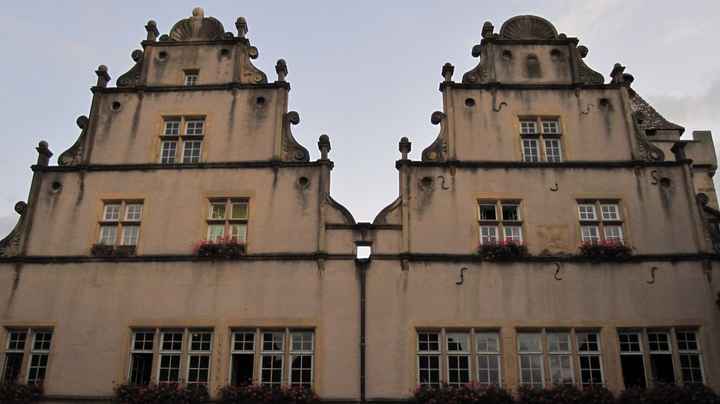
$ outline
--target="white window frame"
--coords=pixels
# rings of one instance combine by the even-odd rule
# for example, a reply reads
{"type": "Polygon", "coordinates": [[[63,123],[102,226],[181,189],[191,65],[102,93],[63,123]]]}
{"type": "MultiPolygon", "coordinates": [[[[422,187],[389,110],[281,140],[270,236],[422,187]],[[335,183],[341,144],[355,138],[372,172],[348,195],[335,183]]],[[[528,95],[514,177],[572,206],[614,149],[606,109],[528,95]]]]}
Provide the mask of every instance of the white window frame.
{"type": "Polygon", "coordinates": [[[683,384],[698,384],[698,382],[692,381],[686,381],[681,360],[681,355],[693,355],[697,356],[700,371],[702,379],[699,384],[703,384],[707,382],[706,374],[704,370],[704,364],[699,330],[693,330],[681,329],[675,331],[676,336],[675,340],[678,346],[679,375],[683,384]],[[689,348],[680,349],[680,343],[681,339],[679,334],[693,334],[696,347],[696,349],[687,349],[689,348]]]}
{"type": "Polygon", "coordinates": [[[256,378],[256,374],[258,367],[256,351],[258,350],[258,330],[254,329],[231,329],[231,337],[230,356],[227,385],[232,384],[233,370],[233,355],[252,355],[253,359],[253,371],[251,376],[251,380],[253,383],[259,380],[259,374],[256,378]],[[242,349],[236,349],[237,335],[239,334],[252,335],[252,349],[248,350],[244,344],[248,341],[244,339],[241,348],[242,349]]]}
{"type": "MultiPolygon", "coordinates": [[[[501,349],[501,340],[498,332],[480,331],[482,332],[474,332],[476,364],[476,377],[477,383],[486,386],[492,386],[501,387],[503,382],[503,377],[501,349]],[[480,380],[480,357],[487,357],[490,362],[491,359],[496,363],[498,378],[497,383],[493,383],[489,380],[486,382],[480,380]],[[487,337],[491,337],[495,340],[496,350],[481,350],[479,346],[480,336],[487,337]]],[[[488,370],[488,377],[490,374],[490,368],[482,370],[488,370]]]]}
{"type": "Polygon", "coordinates": [[[540,162],[540,151],[539,140],[534,138],[521,138],[522,146],[523,162],[540,162]]]}
{"type": "MultiPolygon", "coordinates": [[[[307,385],[310,387],[314,385],[315,355],[315,335],[313,331],[299,330],[289,331],[289,345],[288,349],[289,353],[287,383],[288,386],[305,386],[306,383],[294,383],[292,380],[292,374],[294,369],[293,364],[293,358],[310,356],[310,381],[307,385]],[[309,334],[311,346],[309,350],[304,349],[296,350],[293,346],[293,337],[300,334],[309,334]]],[[[300,368],[301,372],[307,368],[300,368]]]]}
{"type": "Polygon", "coordinates": [[[546,385],[545,365],[543,347],[543,333],[540,331],[522,331],[517,333],[517,344],[518,366],[519,375],[518,380],[518,384],[521,386],[527,386],[533,388],[538,387],[542,388],[546,385]],[[521,343],[521,335],[537,335],[538,341],[537,348],[540,350],[522,350],[521,343]],[[532,366],[532,357],[539,357],[540,381],[536,384],[532,375],[534,368],[532,366]],[[530,368],[523,368],[522,363],[522,356],[526,356],[530,358],[530,368]],[[523,380],[523,370],[525,369],[529,370],[531,379],[530,382],[523,380]]]}
{"type": "Polygon", "coordinates": [[[199,76],[199,71],[195,70],[191,71],[185,71],[184,84],[184,86],[193,86],[197,85],[197,83],[199,76]]]}
{"type": "Polygon", "coordinates": [[[128,199],[124,200],[102,200],[103,208],[101,217],[98,223],[98,231],[97,244],[112,246],[138,246],[141,235],[142,218],[144,213],[144,200],[134,199],[128,199]],[[136,233],[135,242],[131,244],[126,243],[126,234],[125,229],[129,227],[136,228],[136,233]],[[134,207],[139,206],[139,217],[128,219],[128,207],[134,207]],[[105,229],[110,229],[114,233],[114,237],[112,241],[105,239],[105,229]],[[115,212],[110,214],[111,210],[115,212]]]}
{"type": "MultiPolygon", "coordinates": [[[[575,370],[573,365],[572,340],[572,334],[568,331],[552,331],[546,333],[548,346],[547,348],[548,352],[548,367],[550,372],[550,376],[549,378],[551,383],[560,384],[569,384],[573,385],[576,383],[575,376],[575,370]],[[553,357],[560,358],[564,357],[567,358],[569,365],[570,379],[570,383],[559,383],[553,380],[553,368],[552,361],[553,357]],[[551,342],[551,339],[557,336],[562,336],[561,335],[567,338],[567,350],[557,349],[553,349],[551,342]]],[[[562,367],[561,363],[561,373],[566,369],[562,367]]]]}
{"type": "Polygon", "coordinates": [[[203,161],[203,152],[205,145],[206,120],[204,116],[165,116],[163,119],[163,128],[160,138],[158,160],[160,164],[196,164],[203,161]],[[197,153],[193,153],[186,159],[189,144],[193,145],[192,150],[197,149],[197,153]],[[170,144],[174,144],[172,154],[169,149],[170,144]],[[195,143],[199,143],[198,147],[194,147],[195,143]]]}
{"type": "MultiPolygon", "coordinates": [[[[583,386],[582,370],[583,370],[581,357],[597,357],[599,366],[600,378],[600,383],[590,383],[587,385],[605,385],[605,376],[602,352],[602,337],[599,331],[580,331],[575,333],[578,356],[578,368],[580,371],[579,385],[583,386]],[[597,350],[581,350],[582,345],[580,338],[583,335],[596,335],[597,339],[596,343],[597,347],[597,350]]],[[[590,371],[595,370],[591,368],[590,371]]]]}
{"type": "Polygon", "coordinates": [[[46,380],[50,362],[50,352],[52,348],[52,343],[54,336],[54,330],[50,329],[30,329],[29,332],[32,336],[31,345],[25,349],[29,348],[29,352],[25,380],[26,384],[38,384],[42,385],[45,380],[46,380]],[[41,348],[39,349],[35,347],[38,334],[45,334],[50,333],[50,341],[47,349],[41,348]],[[39,369],[43,368],[43,375],[42,379],[31,380],[30,376],[33,369],[39,369]],[[35,357],[45,358],[45,366],[33,366],[32,364],[34,356],[35,357]]]}
{"type": "MultiPolygon", "coordinates": [[[[471,340],[469,332],[457,332],[447,332],[445,338],[445,348],[447,353],[446,358],[446,379],[448,384],[453,385],[463,385],[472,381],[473,377],[472,376],[471,340]],[[467,369],[461,368],[455,369],[459,372],[464,372],[467,377],[467,382],[450,382],[450,357],[465,358],[467,365],[467,369]],[[450,337],[458,337],[464,339],[464,343],[467,349],[463,350],[450,350],[450,337]]],[[[463,341],[459,344],[462,345],[463,341]]]]}
{"type": "Polygon", "coordinates": [[[556,138],[546,138],[542,140],[545,153],[546,161],[549,162],[563,162],[562,153],[562,145],[560,139],[556,138]],[[553,154],[552,157],[548,150],[557,150],[557,155],[553,154]],[[552,147],[548,147],[549,143],[553,145],[552,147]]]}
{"type": "MultiPolygon", "coordinates": [[[[197,385],[209,385],[212,377],[212,360],[214,337],[214,332],[210,330],[196,330],[192,329],[188,331],[188,344],[187,363],[185,375],[185,380],[188,385],[192,384],[197,385]],[[191,360],[194,357],[208,357],[207,380],[204,382],[197,382],[199,381],[190,382],[191,360]],[[209,348],[207,350],[201,349],[193,349],[193,334],[210,334],[209,348]]],[[[194,368],[199,371],[204,368],[198,367],[194,368]]],[[[199,343],[203,344],[203,340],[199,343]]]]}
{"type": "MultiPolygon", "coordinates": [[[[285,371],[286,363],[285,358],[286,342],[286,336],[287,332],[268,330],[260,331],[261,350],[259,367],[260,371],[259,378],[258,377],[260,385],[278,386],[282,386],[285,379],[285,371]],[[272,381],[272,372],[276,369],[275,367],[267,368],[263,367],[263,359],[266,357],[275,357],[279,356],[281,361],[280,368],[280,377],[278,382],[272,381]],[[274,349],[268,350],[265,349],[265,334],[272,334],[281,336],[282,345],[279,351],[274,349]],[[269,382],[263,379],[263,370],[269,369],[271,373],[271,379],[269,382]]],[[[271,347],[273,344],[274,338],[271,338],[271,347]]]]}
{"type": "MultiPolygon", "coordinates": [[[[418,385],[431,386],[439,386],[443,383],[442,344],[443,344],[441,331],[418,330],[416,333],[416,380],[418,385]],[[437,383],[422,383],[420,375],[421,371],[420,360],[422,356],[437,358],[437,369],[431,368],[427,368],[428,372],[433,371],[437,371],[437,377],[438,379],[437,383]],[[421,341],[420,334],[434,335],[437,339],[437,350],[421,350],[421,341]]],[[[431,344],[428,341],[428,346],[431,344]]]]}
{"type": "Polygon", "coordinates": [[[186,342],[185,333],[185,330],[162,329],[158,332],[160,336],[159,340],[157,370],[155,380],[157,384],[171,383],[179,383],[182,379],[182,364],[183,348],[186,342]],[[174,368],[170,367],[162,367],[162,361],[164,356],[173,357],[178,357],[178,366],[177,370],[178,376],[178,380],[162,381],[160,379],[160,374],[163,369],[167,369],[170,371],[174,368]],[[164,345],[165,341],[165,334],[181,334],[180,346],[181,345],[179,350],[169,349],[165,349],[164,345]]]}
{"type": "Polygon", "coordinates": [[[238,225],[241,230],[240,233],[241,237],[236,237],[236,241],[240,244],[247,244],[248,237],[250,201],[246,198],[238,197],[224,197],[220,198],[209,198],[208,203],[208,212],[206,220],[207,227],[206,238],[209,241],[217,240],[213,237],[212,229],[221,226],[223,227],[222,234],[219,238],[225,238],[232,237],[234,227],[238,225]],[[233,217],[233,209],[235,205],[244,205],[245,217],[233,217]],[[214,206],[224,206],[223,218],[214,216],[214,206]]]}

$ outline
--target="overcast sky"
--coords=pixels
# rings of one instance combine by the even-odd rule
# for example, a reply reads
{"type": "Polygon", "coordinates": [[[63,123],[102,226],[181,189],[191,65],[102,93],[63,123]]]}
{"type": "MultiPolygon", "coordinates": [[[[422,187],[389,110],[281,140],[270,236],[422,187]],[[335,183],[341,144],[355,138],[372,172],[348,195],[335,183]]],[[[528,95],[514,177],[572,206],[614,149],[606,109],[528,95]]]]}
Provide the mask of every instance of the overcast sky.
{"type": "Polygon", "coordinates": [[[350,209],[358,221],[369,221],[397,196],[397,142],[404,135],[413,142],[412,159],[419,159],[420,152],[436,138],[438,128],[429,124],[430,113],[441,109],[440,70],[445,61],[455,65],[455,81],[478,63],[470,54],[473,45],[479,43],[483,21],[492,21],[497,31],[505,19],[518,14],[538,14],[554,23],[559,32],[576,37],[591,50],[585,62],[607,77],[615,61],[623,63],[636,80],[633,86],[667,118],[686,127],[688,136],[694,130],[709,129],[720,135],[720,53],[715,42],[720,36],[720,0],[695,1],[563,0],[549,1],[304,1],[300,2],[192,1],[126,1],[118,2],[81,1],[7,2],[0,16],[0,46],[5,54],[0,69],[2,88],[0,182],[0,239],[10,230],[18,218],[12,206],[27,197],[38,140],[47,140],[56,157],[75,141],[79,133],[74,119],[88,114],[97,65],[106,64],[114,80],[132,66],[130,54],[145,37],[144,24],[150,19],[157,21],[160,32],[166,34],[175,22],[190,15],[193,7],[202,5],[206,15],[218,18],[228,31],[235,32],[234,22],[239,15],[247,18],[250,42],[260,50],[254,64],[275,80],[274,63],[281,57],[287,61],[291,86],[290,109],[300,112],[301,124],[292,129],[297,139],[310,150],[312,160],[318,159],[317,138],[324,132],[330,136],[335,167],[332,174],[332,195],[350,209]]]}

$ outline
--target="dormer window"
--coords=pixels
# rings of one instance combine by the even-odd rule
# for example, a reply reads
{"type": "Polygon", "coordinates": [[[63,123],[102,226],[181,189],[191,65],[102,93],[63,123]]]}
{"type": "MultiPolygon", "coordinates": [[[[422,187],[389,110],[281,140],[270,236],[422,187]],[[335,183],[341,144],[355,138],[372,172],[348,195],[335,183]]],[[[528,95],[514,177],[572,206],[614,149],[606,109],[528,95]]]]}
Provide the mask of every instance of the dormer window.
{"type": "Polygon", "coordinates": [[[198,70],[186,70],[185,72],[185,76],[184,85],[187,86],[195,86],[197,83],[199,72],[198,70]]]}
{"type": "Polygon", "coordinates": [[[526,117],[519,120],[519,126],[521,138],[522,156],[522,160],[526,162],[538,162],[542,161],[553,162],[563,162],[561,141],[560,137],[562,133],[559,119],[551,117],[526,117]]]}

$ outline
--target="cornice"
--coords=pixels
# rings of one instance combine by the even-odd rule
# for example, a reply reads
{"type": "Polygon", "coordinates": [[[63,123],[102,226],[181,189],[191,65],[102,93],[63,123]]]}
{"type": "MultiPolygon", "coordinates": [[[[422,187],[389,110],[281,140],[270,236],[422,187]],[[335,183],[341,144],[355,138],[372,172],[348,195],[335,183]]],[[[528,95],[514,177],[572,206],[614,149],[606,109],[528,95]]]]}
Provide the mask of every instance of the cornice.
{"type": "Polygon", "coordinates": [[[101,87],[95,86],[90,89],[95,94],[137,93],[152,92],[187,92],[210,91],[224,91],[241,90],[264,89],[285,89],[290,90],[290,83],[283,81],[278,81],[271,83],[256,83],[250,84],[246,83],[234,82],[218,84],[202,84],[191,86],[143,86],[121,87],[101,87]]]}
{"type": "Polygon", "coordinates": [[[692,160],[688,159],[675,161],[656,161],[634,160],[602,161],[579,161],[545,162],[503,161],[475,161],[463,160],[435,161],[415,161],[414,160],[396,160],[396,169],[403,166],[416,167],[436,167],[455,168],[478,169],[553,169],[561,168],[574,169],[598,169],[603,170],[610,169],[625,168],[629,169],[647,167],[671,167],[682,166],[692,164],[692,160]]]}
{"type": "Polygon", "coordinates": [[[440,92],[447,88],[462,89],[473,89],[494,91],[497,90],[564,90],[568,91],[585,90],[597,90],[618,89],[625,86],[619,83],[597,84],[565,83],[539,83],[535,84],[527,83],[501,83],[497,82],[489,83],[478,83],[472,84],[468,83],[448,82],[441,82],[439,86],[440,92]]]}
{"type": "Polygon", "coordinates": [[[325,160],[320,160],[313,162],[290,161],[269,160],[265,161],[248,161],[226,162],[207,162],[187,164],[164,164],[154,163],[132,164],[90,164],[67,166],[48,166],[34,165],[30,168],[35,172],[88,172],[111,171],[143,171],[166,170],[231,169],[252,169],[310,167],[319,167],[327,165],[332,169],[334,165],[333,161],[325,160]]]}

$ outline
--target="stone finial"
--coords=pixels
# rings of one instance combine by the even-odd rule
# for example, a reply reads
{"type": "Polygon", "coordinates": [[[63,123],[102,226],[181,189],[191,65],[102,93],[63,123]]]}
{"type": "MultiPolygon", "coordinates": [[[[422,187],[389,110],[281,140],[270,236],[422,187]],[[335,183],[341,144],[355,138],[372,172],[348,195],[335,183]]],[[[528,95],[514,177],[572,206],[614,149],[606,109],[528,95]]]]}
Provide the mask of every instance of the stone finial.
{"type": "Polygon", "coordinates": [[[623,81],[623,75],[625,68],[626,67],[620,64],[621,63],[616,63],[613,68],[610,74],[611,79],[611,83],[622,83],[623,81]]]}
{"type": "Polygon", "coordinates": [[[144,54],[142,50],[136,49],[131,53],[131,57],[134,62],[139,63],[142,59],[144,54]]]}
{"type": "Polygon", "coordinates": [[[192,17],[199,18],[204,18],[204,9],[201,7],[195,7],[192,11],[192,17]]]}
{"type": "Polygon", "coordinates": [[[453,65],[449,63],[445,63],[442,68],[442,75],[444,78],[444,82],[452,82],[452,76],[454,72],[454,67],[453,65]]]}
{"type": "Polygon", "coordinates": [[[481,33],[482,38],[491,38],[493,35],[494,28],[493,24],[489,21],[485,21],[483,25],[481,33]]]}
{"type": "Polygon", "coordinates": [[[155,42],[159,35],[159,32],[157,27],[157,23],[153,20],[149,20],[145,26],[145,27],[147,34],[146,40],[149,41],[155,42]]]}
{"type": "Polygon", "coordinates": [[[23,201],[18,201],[14,206],[14,210],[20,215],[24,215],[27,209],[27,203],[23,201]]]}
{"type": "Polygon", "coordinates": [[[330,141],[328,135],[324,134],[323,134],[319,137],[318,146],[318,147],[321,153],[321,160],[327,160],[328,154],[331,149],[331,146],[330,141]]]}
{"type": "Polygon", "coordinates": [[[581,58],[585,58],[588,54],[589,53],[589,49],[585,46],[582,45],[577,47],[578,52],[581,58]]]}
{"type": "Polygon", "coordinates": [[[408,139],[407,137],[403,137],[400,139],[399,146],[399,152],[400,150],[402,156],[402,160],[406,160],[408,159],[408,155],[411,150],[411,143],[408,139]]]}
{"type": "Polygon", "coordinates": [[[238,37],[243,38],[245,38],[247,33],[248,33],[248,25],[245,18],[243,17],[238,17],[235,24],[236,27],[238,32],[238,37]]]}
{"type": "Polygon", "coordinates": [[[36,150],[38,153],[37,165],[45,167],[49,165],[49,161],[53,154],[50,150],[47,141],[40,141],[36,150]]]}
{"type": "Polygon", "coordinates": [[[286,82],[285,77],[287,76],[288,72],[287,65],[284,59],[279,59],[276,64],[275,67],[276,72],[278,76],[278,82],[286,82]]]}
{"type": "Polygon", "coordinates": [[[96,86],[102,88],[106,88],[108,83],[111,79],[110,75],[109,75],[107,66],[103,65],[99,65],[96,71],[95,72],[97,76],[98,77],[96,86]]]}

